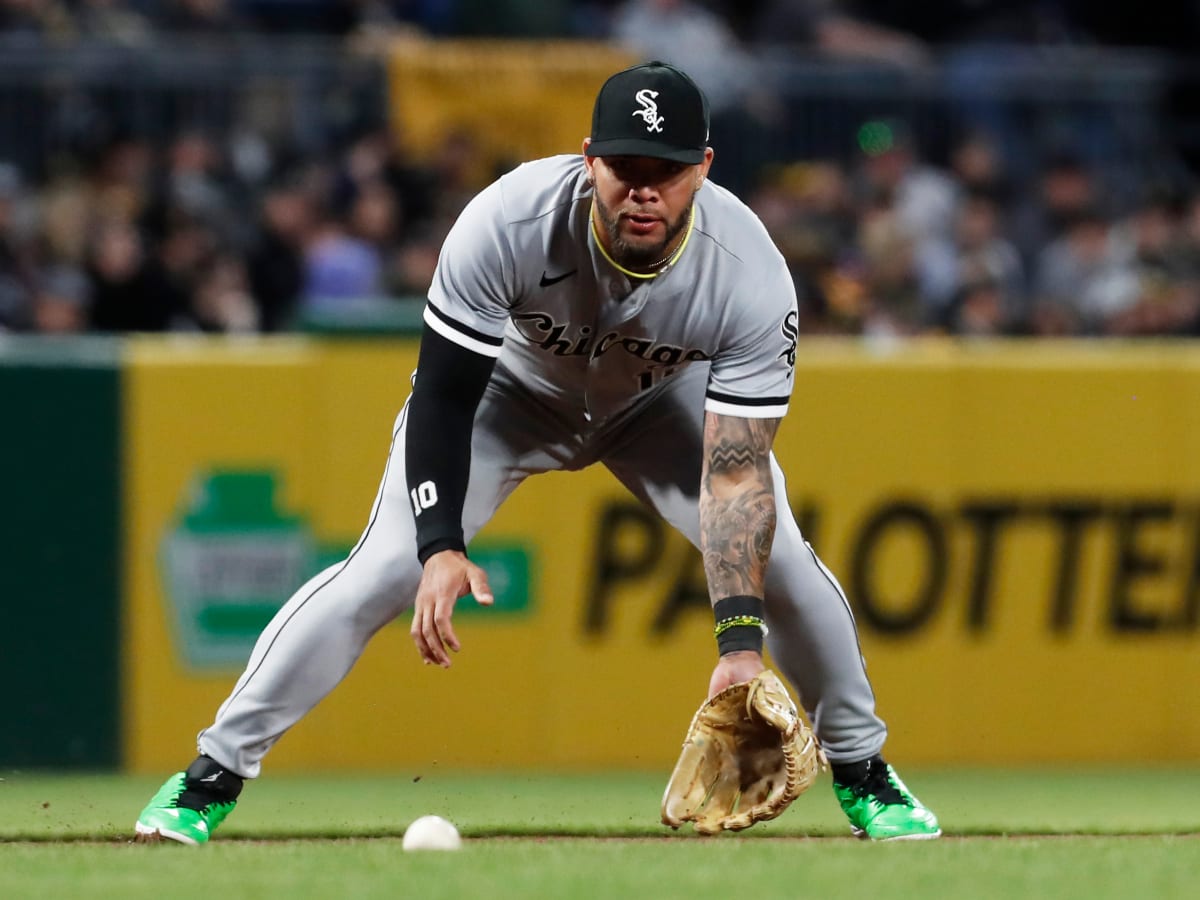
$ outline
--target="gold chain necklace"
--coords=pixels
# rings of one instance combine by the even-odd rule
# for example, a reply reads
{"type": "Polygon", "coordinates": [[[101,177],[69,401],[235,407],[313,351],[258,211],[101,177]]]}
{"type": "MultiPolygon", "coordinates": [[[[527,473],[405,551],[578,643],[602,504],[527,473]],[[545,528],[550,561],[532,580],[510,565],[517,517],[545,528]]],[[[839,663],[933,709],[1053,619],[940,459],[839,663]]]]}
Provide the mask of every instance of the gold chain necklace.
{"type": "MultiPolygon", "coordinates": [[[[643,273],[635,272],[623,266],[614,259],[605,248],[595,223],[594,211],[589,217],[592,234],[598,248],[605,259],[619,271],[627,276],[637,279],[652,279],[657,277],[663,272],[657,271],[643,273]]],[[[678,247],[660,261],[645,267],[651,269],[659,269],[678,259],[689,242],[693,227],[695,210],[694,205],[689,212],[688,224],[683,238],[678,247]]]]}

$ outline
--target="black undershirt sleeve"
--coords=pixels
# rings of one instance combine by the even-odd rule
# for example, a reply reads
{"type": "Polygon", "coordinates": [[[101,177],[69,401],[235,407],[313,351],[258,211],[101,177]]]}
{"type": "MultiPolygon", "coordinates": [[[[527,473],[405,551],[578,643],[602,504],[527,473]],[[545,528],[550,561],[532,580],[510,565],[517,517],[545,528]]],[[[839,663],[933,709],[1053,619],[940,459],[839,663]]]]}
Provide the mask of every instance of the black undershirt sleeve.
{"type": "Polygon", "coordinates": [[[475,413],[495,364],[495,359],[462,347],[443,337],[426,324],[423,331],[413,392],[409,402],[406,427],[405,462],[410,502],[415,516],[418,557],[422,564],[434,553],[448,549],[465,550],[462,516],[470,466],[472,427],[475,413]]]}

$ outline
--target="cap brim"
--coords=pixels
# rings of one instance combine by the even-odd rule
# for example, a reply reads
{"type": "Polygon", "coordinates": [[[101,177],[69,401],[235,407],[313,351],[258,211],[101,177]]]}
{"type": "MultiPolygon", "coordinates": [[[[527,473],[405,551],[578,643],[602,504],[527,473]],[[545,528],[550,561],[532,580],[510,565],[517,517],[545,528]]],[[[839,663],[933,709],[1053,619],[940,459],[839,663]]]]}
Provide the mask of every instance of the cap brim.
{"type": "Polygon", "coordinates": [[[705,148],[672,148],[653,141],[630,138],[622,138],[592,142],[587,146],[586,155],[590,157],[623,156],[637,156],[655,158],[690,164],[697,164],[703,162],[705,155],[705,148]]]}

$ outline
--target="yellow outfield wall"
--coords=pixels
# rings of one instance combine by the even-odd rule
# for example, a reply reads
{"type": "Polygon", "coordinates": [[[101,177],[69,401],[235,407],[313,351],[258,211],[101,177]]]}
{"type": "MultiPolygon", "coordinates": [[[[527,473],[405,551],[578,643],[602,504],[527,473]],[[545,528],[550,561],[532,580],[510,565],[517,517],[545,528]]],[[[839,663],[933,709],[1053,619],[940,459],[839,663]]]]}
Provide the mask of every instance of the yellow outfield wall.
{"type": "MultiPolygon", "coordinates": [[[[890,724],[889,755],[905,764],[1196,761],[1200,753],[1200,351],[1180,345],[911,345],[885,352],[849,344],[801,343],[792,408],[777,445],[794,507],[811,539],[852,597],[880,711],[890,724]]],[[[416,357],[413,341],[142,341],[132,343],[125,372],[126,659],[124,671],[125,761],[132,771],[160,771],[182,764],[234,681],[260,623],[302,577],[350,547],[365,523],[416,357]]],[[[683,540],[643,513],[606,471],[536,477],[521,487],[473,546],[499,586],[500,609],[482,611],[466,602],[455,624],[464,648],[449,671],[421,665],[402,621],[382,630],[345,682],[274,748],[266,770],[464,767],[669,767],[716,658],[699,559],[683,540]]]]}

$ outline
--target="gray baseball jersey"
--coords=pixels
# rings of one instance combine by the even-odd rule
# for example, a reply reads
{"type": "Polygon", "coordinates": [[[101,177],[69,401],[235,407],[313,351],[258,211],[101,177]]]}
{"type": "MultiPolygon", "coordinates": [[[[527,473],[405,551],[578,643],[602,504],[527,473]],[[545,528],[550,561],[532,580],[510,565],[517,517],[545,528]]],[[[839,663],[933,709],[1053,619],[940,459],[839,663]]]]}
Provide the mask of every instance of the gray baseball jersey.
{"type": "Polygon", "coordinates": [[[791,275],[759,219],[731,193],[707,181],[697,194],[692,222],[681,253],[653,278],[637,279],[621,272],[601,253],[591,227],[591,188],[580,156],[559,156],[524,164],[478,195],[465,210],[444,243],[424,320],[443,336],[463,346],[499,358],[498,366],[561,416],[599,427],[696,362],[710,365],[705,409],[745,417],[783,417],[791,390],[797,337],[796,299],[791,275]]]}
{"type": "MultiPolygon", "coordinates": [[[[704,410],[745,417],[781,417],[787,409],[796,351],[796,305],[790,274],[757,217],[734,196],[710,182],[699,190],[684,248],[653,278],[633,278],[608,261],[590,229],[591,194],[581,156],[561,156],[525,164],[483,191],[464,211],[444,245],[424,318],[432,329],[461,346],[498,359],[473,422],[470,471],[461,525],[468,541],[526,476],[549,470],[579,468],[600,461],[632,492],[698,545],[698,506],[704,410]]],[[[349,557],[313,578],[291,597],[263,632],[238,683],[198,742],[201,751],[244,777],[256,777],[269,747],[343,679],[375,632],[413,605],[421,575],[405,472],[406,408],[398,415],[387,466],[366,529],[349,557]]],[[[778,522],[764,589],[771,655],[800,695],[828,757],[834,762],[864,760],[882,748],[887,728],[877,716],[848,602],[836,580],[804,540],[790,510],[783,473],[772,456],[778,522]]]]}

